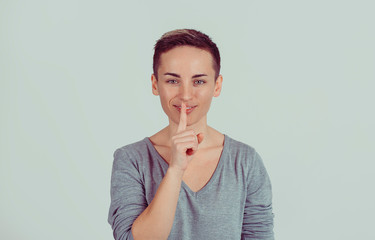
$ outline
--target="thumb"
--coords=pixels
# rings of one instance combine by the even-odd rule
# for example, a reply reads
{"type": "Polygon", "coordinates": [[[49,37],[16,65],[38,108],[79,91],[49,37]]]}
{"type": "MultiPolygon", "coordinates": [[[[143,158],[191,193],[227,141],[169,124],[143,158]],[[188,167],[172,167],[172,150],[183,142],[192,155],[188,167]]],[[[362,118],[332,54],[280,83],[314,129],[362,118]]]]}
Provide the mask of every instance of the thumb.
{"type": "Polygon", "coordinates": [[[203,141],[204,137],[203,133],[201,133],[197,134],[198,145],[199,144],[203,141]]]}

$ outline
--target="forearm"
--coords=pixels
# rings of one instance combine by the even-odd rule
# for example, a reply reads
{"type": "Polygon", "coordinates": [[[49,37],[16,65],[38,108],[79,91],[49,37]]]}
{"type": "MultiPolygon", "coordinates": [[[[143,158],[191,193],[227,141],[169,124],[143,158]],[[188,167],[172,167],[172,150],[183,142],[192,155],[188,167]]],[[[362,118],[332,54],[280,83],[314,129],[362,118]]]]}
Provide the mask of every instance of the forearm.
{"type": "Polygon", "coordinates": [[[180,191],[183,172],[169,168],[166,174],[160,184],[154,198],[150,204],[138,217],[134,222],[132,228],[132,233],[135,240],[141,239],[167,239],[172,227],[180,191]]]}

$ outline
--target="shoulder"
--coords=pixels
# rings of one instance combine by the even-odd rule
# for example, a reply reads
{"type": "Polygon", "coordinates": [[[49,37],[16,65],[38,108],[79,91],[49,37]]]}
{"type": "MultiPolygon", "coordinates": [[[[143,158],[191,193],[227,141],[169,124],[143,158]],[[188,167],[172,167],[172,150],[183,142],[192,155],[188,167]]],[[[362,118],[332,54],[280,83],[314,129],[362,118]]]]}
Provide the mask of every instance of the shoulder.
{"type": "Polygon", "coordinates": [[[130,154],[130,155],[138,153],[136,152],[141,152],[148,148],[147,143],[147,138],[144,138],[144,139],[121,147],[115,150],[114,155],[115,159],[116,157],[117,156],[123,154],[130,154]]]}
{"type": "Polygon", "coordinates": [[[226,150],[230,158],[236,162],[240,163],[241,165],[249,170],[255,167],[258,167],[263,165],[263,161],[262,159],[254,147],[225,135],[225,138],[226,150]]]}
{"type": "Polygon", "coordinates": [[[128,165],[130,164],[136,167],[137,168],[139,168],[140,161],[147,158],[149,151],[148,140],[149,139],[145,138],[141,140],[124,146],[117,149],[115,151],[113,155],[114,159],[114,166],[128,165]]]}
{"type": "Polygon", "coordinates": [[[256,152],[256,150],[251,146],[247,144],[240,141],[236,140],[232,138],[227,135],[225,135],[225,143],[227,146],[225,147],[229,150],[230,154],[230,155],[234,155],[238,157],[244,157],[248,158],[250,156],[254,155],[256,152]]]}
{"type": "Polygon", "coordinates": [[[228,146],[230,154],[230,158],[236,163],[241,166],[242,169],[246,172],[247,178],[247,182],[252,183],[251,186],[255,188],[265,183],[270,184],[270,182],[268,174],[262,159],[256,150],[251,146],[242,142],[233,139],[228,137],[228,146]]]}

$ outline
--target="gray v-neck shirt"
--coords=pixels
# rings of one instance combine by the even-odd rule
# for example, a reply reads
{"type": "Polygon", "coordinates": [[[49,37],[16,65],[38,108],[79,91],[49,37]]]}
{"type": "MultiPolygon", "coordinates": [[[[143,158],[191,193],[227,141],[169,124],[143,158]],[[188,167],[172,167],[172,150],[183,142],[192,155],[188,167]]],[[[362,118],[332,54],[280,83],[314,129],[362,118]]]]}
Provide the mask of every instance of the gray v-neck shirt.
{"type": "MultiPolygon", "coordinates": [[[[265,239],[270,240],[274,239],[273,228],[272,197],[270,180],[261,158],[257,152],[251,147],[225,135],[224,145],[221,156],[216,169],[208,183],[198,192],[192,191],[183,181],[182,183],[173,226],[168,239],[204,240],[253,239],[265,239]]],[[[109,212],[108,222],[112,225],[115,240],[133,239],[131,232],[132,225],[135,220],[151,202],[169,166],[156,150],[148,137],[140,141],[117,149],[114,154],[111,184],[111,204],[109,212]]]]}

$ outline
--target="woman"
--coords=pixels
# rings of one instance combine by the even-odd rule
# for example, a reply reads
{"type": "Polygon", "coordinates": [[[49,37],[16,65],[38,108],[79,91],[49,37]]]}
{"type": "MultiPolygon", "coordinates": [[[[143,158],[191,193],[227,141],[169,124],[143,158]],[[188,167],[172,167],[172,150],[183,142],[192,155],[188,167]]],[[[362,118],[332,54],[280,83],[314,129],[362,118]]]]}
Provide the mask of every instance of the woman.
{"type": "Polygon", "coordinates": [[[223,79],[220,73],[220,55],[215,43],[206,35],[198,31],[189,29],[182,29],[165,33],[155,45],[152,80],[152,93],[160,97],[161,105],[169,120],[169,125],[154,135],[116,150],[114,157],[111,186],[111,203],[108,221],[112,226],[115,239],[268,239],[273,239],[273,219],[270,181],[261,159],[254,149],[223,134],[207,125],[207,114],[212,98],[220,95],[223,79]]]}

